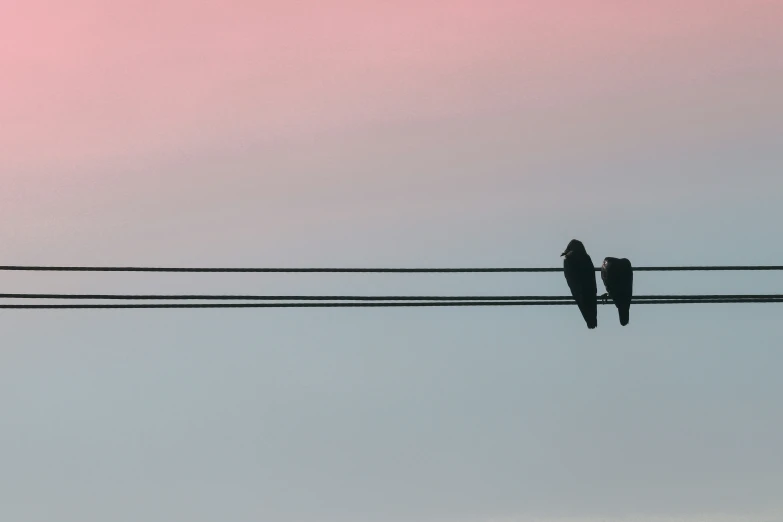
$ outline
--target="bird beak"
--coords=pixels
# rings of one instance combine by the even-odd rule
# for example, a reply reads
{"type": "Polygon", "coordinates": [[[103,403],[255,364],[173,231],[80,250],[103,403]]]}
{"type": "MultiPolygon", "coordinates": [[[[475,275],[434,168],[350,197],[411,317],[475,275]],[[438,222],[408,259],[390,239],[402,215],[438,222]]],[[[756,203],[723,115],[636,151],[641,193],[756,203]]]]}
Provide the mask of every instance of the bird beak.
{"type": "Polygon", "coordinates": [[[562,253],[560,257],[567,257],[570,252],[566,251],[562,253]]]}

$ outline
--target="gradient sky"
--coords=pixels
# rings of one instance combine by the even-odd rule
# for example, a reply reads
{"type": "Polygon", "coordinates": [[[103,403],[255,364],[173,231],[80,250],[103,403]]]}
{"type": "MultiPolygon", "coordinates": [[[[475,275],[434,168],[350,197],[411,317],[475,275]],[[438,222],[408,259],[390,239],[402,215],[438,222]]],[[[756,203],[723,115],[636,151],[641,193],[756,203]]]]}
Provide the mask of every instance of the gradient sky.
{"type": "MultiPolygon", "coordinates": [[[[0,1],[0,231],[4,264],[125,264],[203,266],[556,266],[570,238],[582,238],[597,265],[607,255],[628,257],[636,264],[782,264],[783,2],[769,0],[415,1],[0,1]]],[[[620,328],[614,308],[600,307],[598,330],[588,331],[575,308],[225,311],[6,311],[0,314],[5,337],[0,357],[0,519],[26,521],[322,521],[435,522],[783,520],[783,355],[779,305],[693,305],[632,308],[630,326],[620,328]]],[[[381,294],[565,294],[562,275],[210,275],[5,273],[0,278],[6,292],[294,293],[381,294]]],[[[776,274],[638,274],[637,293],[783,293],[783,276],[776,274]]]]}

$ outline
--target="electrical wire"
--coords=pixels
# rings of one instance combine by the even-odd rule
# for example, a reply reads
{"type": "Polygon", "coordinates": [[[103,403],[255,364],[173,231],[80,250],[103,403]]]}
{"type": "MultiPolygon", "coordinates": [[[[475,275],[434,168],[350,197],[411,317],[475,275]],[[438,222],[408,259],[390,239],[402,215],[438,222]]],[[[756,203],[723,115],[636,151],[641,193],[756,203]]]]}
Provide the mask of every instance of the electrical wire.
{"type": "MultiPolygon", "coordinates": [[[[494,295],[486,296],[324,296],[302,295],[226,295],[132,294],[68,294],[46,293],[6,293],[0,295],[0,299],[44,299],[95,300],[186,300],[219,301],[231,300],[264,301],[404,301],[572,301],[573,296],[561,296],[547,295],[536,296],[518,295],[498,296],[494,295]]],[[[754,299],[783,298],[783,294],[714,294],[712,295],[642,295],[634,296],[634,302],[641,300],[721,300],[754,299]]]]}
{"type": "MultiPolygon", "coordinates": [[[[577,304],[572,301],[447,301],[441,302],[432,301],[428,302],[322,302],[314,303],[310,302],[288,303],[188,303],[142,304],[0,304],[0,309],[196,309],[241,308],[361,308],[400,307],[458,307],[481,306],[568,306],[577,304]]],[[[763,303],[783,303],[783,297],[749,299],[745,298],[731,299],[715,299],[709,300],[679,299],[671,300],[667,299],[634,301],[633,305],[646,304],[670,304],[763,303]]],[[[611,301],[603,302],[599,301],[599,304],[610,305],[611,301]]]]}
{"type": "MultiPolygon", "coordinates": [[[[558,267],[544,268],[521,267],[517,268],[244,268],[174,267],[134,267],[130,266],[118,267],[78,266],[37,266],[8,265],[0,267],[0,271],[35,271],[58,272],[146,272],[169,273],[525,273],[560,272],[564,270],[558,267]]],[[[783,270],[783,265],[771,266],[755,265],[730,266],[642,266],[633,268],[634,272],[651,271],[672,272],[670,271],[778,271],[783,270]]],[[[594,271],[600,271],[599,267],[594,271]]]]}

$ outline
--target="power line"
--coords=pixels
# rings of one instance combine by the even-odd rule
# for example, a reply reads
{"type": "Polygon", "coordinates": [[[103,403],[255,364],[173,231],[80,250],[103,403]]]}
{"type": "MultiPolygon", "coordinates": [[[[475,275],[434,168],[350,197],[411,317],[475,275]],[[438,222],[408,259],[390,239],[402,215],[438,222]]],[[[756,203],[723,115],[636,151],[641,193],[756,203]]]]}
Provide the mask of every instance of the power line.
{"type": "MultiPolygon", "coordinates": [[[[191,267],[129,267],[67,266],[35,266],[7,265],[0,267],[0,271],[35,271],[58,272],[137,272],[180,273],[522,273],[563,272],[562,268],[553,267],[549,268],[433,268],[227,268],[191,267]]],[[[744,266],[648,266],[634,267],[633,271],[659,271],[663,272],[680,271],[778,271],[783,270],[783,265],[771,266],[742,265],[744,266]]],[[[594,269],[600,272],[600,267],[594,269]]]]}
{"type": "MultiPolygon", "coordinates": [[[[392,307],[457,307],[480,306],[568,306],[577,304],[572,301],[458,301],[434,302],[381,302],[297,303],[237,303],[137,304],[20,304],[16,305],[0,304],[0,309],[196,309],[241,308],[369,308],[392,307]]],[[[694,299],[680,299],[670,300],[666,299],[634,301],[633,305],[644,304],[692,304],[699,303],[703,304],[730,303],[783,303],[783,297],[749,299],[745,298],[704,300],[694,299]]],[[[599,304],[611,305],[611,301],[604,303],[599,304]]]]}
{"type": "MultiPolygon", "coordinates": [[[[409,301],[573,301],[573,296],[558,296],[548,295],[536,296],[518,295],[498,296],[494,295],[486,296],[324,296],[302,295],[186,295],[172,294],[168,295],[152,294],[68,294],[46,293],[0,293],[0,299],[59,299],[82,300],[187,300],[216,301],[234,300],[261,301],[364,301],[368,302],[409,301]]],[[[633,302],[652,300],[680,300],[684,299],[692,301],[783,298],[783,294],[714,294],[710,295],[634,295],[633,302]]]]}

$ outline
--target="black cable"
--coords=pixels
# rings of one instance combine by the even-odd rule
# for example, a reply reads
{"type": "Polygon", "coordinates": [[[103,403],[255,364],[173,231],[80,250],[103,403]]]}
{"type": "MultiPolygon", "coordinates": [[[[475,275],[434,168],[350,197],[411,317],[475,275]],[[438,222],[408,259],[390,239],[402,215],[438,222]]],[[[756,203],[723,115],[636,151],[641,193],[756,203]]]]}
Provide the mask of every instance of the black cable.
{"type": "Polygon", "coordinates": [[[9,293],[0,295],[0,299],[60,299],[89,300],[189,300],[216,301],[231,300],[290,301],[482,301],[498,301],[507,300],[511,301],[570,300],[574,298],[570,296],[323,296],[301,295],[184,295],[134,294],[51,294],[9,293]]]}
{"type": "MultiPolygon", "coordinates": [[[[62,299],[85,300],[200,300],[204,301],[243,300],[278,301],[418,301],[568,301],[573,300],[573,296],[523,296],[519,295],[499,296],[322,296],[300,295],[178,295],[140,294],[56,294],[34,293],[6,293],[0,295],[0,299],[62,299]]],[[[677,300],[681,299],[698,300],[756,299],[775,298],[783,298],[783,294],[717,294],[713,295],[642,295],[634,296],[634,303],[640,300],[677,300]]]]}
{"type": "MultiPolygon", "coordinates": [[[[8,265],[0,267],[0,271],[48,271],[71,272],[127,272],[204,273],[490,273],[557,272],[562,272],[563,268],[228,268],[146,267],[107,267],[85,266],[34,266],[8,265]]],[[[634,271],[766,271],[776,271],[783,270],[783,265],[777,266],[664,266],[634,267],[634,271]]],[[[594,269],[600,272],[600,267],[594,269]]]]}
{"type": "MultiPolygon", "coordinates": [[[[347,308],[370,307],[454,307],[477,306],[564,306],[575,305],[574,301],[468,301],[450,302],[405,302],[363,303],[344,302],[338,303],[199,303],[177,304],[24,304],[14,305],[0,304],[0,309],[169,309],[266,308],[347,308]]],[[[644,304],[732,303],[783,303],[783,298],[775,298],[694,300],[690,299],[662,300],[643,300],[635,301],[633,305],[644,304]]],[[[612,305],[611,300],[603,304],[599,300],[599,304],[612,305]]]]}

